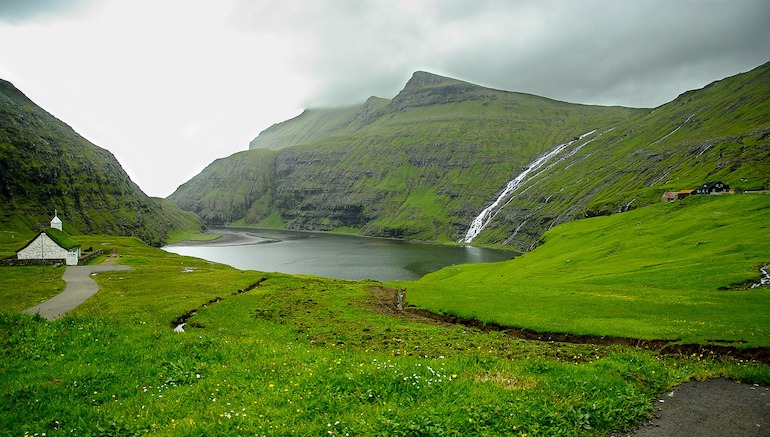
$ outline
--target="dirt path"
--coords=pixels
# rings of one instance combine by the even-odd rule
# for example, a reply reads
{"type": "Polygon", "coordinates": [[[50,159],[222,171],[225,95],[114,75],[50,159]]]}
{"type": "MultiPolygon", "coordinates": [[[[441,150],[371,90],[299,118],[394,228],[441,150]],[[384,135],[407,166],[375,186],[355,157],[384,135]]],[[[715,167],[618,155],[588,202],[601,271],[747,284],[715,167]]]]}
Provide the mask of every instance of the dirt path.
{"type": "Polygon", "coordinates": [[[113,260],[109,260],[102,264],[90,266],[67,266],[62,278],[66,284],[64,291],[58,295],[40,304],[24,311],[31,314],[39,314],[48,320],[53,320],[58,318],[77,307],[90,297],[97,293],[99,289],[98,284],[91,277],[92,274],[97,273],[114,271],[131,270],[133,267],[122,265],[115,265],[113,260]]]}
{"type": "Polygon", "coordinates": [[[751,384],[740,384],[724,379],[715,379],[707,381],[689,382],[680,385],[660,397],[653,419],[642,424],[636,429],[613,433],[613,437],[697,436],[701,437],[732,436],[750,437],[757,436],[770,436],[770,388],[751,384]]]}

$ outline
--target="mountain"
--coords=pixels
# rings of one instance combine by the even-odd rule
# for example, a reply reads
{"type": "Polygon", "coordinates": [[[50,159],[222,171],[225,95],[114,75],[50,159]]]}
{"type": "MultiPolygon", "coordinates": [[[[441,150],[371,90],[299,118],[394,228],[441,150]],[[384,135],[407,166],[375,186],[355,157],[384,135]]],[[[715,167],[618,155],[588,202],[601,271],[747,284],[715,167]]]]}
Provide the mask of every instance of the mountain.
{"type": "Polygon", "coordinates": [[[112,154],[81,137],[70,127],[39,107],[9,82],[0,80],[0,228],[7,229],[37,231],[42,224],[48,223],[55,209],[63,217],[66,229],[72,233],[93,233],[136,236],[148,243],[158,245],[164,241],[169,230],[174,228],[203,229],[200,219],[171,205],[161,205],[161,200],[148,197],[133,183],[112,154]]]}
{"type": "Polygon", "coordinates": [[[242,220],[246,223],[255,223],[271,215],[275,207],[275,165],[276,153],[265,148],[236,153],[228,158],[218,159],[204,169],[200,175],[182,185],[168,199],[183,209],[193,211],[207,223],[216,225],[229,224],[242,220]]]}
{"type": "Polygon", "coordinates": [[[262,132],[251,144],[251,149],[217,161],[178,189],[168,198],[180,207],[200,214],[209,223],[280,227],[291,229],[356,232],[365,235],[502,245],[525,251],[536,245],[541,234],[554,225],[582,217],[607,214],[659,201],[664,190],[691,188],[717,178],[734,187],[749,189],[767,188],[770,175],[768,152],[770,66],[766,64],[752,71],[686,93],[656,109],[589,106],[567,103],[527,94],[492,89],[424,72],[417,72],[391,101],[373,97],[357,107],[311,110],[262,132]]]}
{"type": "Polygon", "coordinates": [[[619,124],[600,127],[596,134],[566,149],[547,170],[530,178],[502,201],[503,207],[495,211],[495,218],[478,237],[477,242],[512,244],[525,249],[532,246],[543,232],[555,225],[576,218],[615,213],[660,201],[662,192],[695,188],[709,181],[723,181],[735,189],[762,190],[770,188],[770,62],[751,71],[715,82],[699,90],[688,91],[669,103],[619,124]]]}

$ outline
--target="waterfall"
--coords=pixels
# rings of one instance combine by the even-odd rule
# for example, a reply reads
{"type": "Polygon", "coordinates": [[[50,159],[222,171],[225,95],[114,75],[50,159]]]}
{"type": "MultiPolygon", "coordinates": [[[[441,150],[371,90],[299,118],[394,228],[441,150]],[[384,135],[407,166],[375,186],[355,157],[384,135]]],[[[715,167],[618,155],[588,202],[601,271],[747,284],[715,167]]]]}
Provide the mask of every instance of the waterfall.
{"type": "Polygon", "coordinates": [[[524,183],[529,175],[538,170],[571,145],[589,135],[593,134],[597,130],[592,130],[571,141],[557,145],[549,151],[534,160],[518,175],[508,183],[493,203],[482,211],[478,216],[473,219],[465,236],[458,242],[465,243],[471,243],[477,236],[489,223],[499,210],[499,206],[507,197],[524,183]]]}
{"type": "Polygon", "coordinates": [[[651,144],[656,144],[661,142],[663,141],[678,131],[683,126],[689,122],[689,121],[697,114],[693,113],[679,126],[677,127],[672,131],[663,137],[659,139],[653,143],[651,144]]]}

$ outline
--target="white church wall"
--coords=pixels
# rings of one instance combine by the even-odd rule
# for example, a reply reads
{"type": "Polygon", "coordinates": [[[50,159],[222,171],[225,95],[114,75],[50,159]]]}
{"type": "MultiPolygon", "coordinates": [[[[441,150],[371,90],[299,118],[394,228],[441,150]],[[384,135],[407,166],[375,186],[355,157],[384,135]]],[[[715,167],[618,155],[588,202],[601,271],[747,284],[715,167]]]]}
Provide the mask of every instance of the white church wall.
{"type": "Polygon", "coordinates": [[[68,251],[65,249],[59,246],[49,237],[45,233],[41,233],[32,243],[17,253],[18,259],[41,259],[41,253],[43,259],[66,259],[68,251]]]}

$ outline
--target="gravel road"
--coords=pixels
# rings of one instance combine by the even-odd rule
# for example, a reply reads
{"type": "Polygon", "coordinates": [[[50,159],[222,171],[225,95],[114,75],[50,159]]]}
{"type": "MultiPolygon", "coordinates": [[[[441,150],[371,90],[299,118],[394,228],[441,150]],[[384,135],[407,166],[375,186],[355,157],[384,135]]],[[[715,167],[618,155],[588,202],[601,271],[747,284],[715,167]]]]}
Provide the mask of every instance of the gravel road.
{"type": "Polygon", "coordinates": [[[102,264],[90,266],[67,266],[62,278],[66,284],[65,290],[58,295],[40,304],[24,311],[33,314],[39,314],[47,320],[53,320],[58,318],[77,307],[90,297],[97,293],[99,289],[98,284],[90,276],[95,273],[128,270],[132,270],[131,266],[108,264],[102,264]]]}
{"type": "Polygon", "coordinates": [[[640,437],[654,437],[663,436],[670,437],[685,436],[714,437],[749,437],[770,436],[770,388],[751,384],[740,384],[722,378],[712,380],[688,382],[680,385],[660,396],[653,419],[635,429],[611,434],[615,437],[627,436],[640,437]]]}

